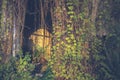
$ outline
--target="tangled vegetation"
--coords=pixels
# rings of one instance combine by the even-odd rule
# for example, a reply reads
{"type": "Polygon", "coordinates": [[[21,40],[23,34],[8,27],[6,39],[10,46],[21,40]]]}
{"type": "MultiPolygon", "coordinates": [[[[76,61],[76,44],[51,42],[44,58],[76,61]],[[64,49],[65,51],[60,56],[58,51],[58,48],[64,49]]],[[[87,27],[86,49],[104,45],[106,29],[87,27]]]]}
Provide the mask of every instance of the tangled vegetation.
{"type": "Polygon", "coordinates": [[[119,29],[120,15],[119,16],[120,0],[33,0],[33,2],[29,3],[29,0],[1,0],[0,3],[0,80],[119,80],[120,78],[120,68],[119,70],[120,64],[120,39],[119,35],[120,35],[119,29]],[[27,23],[27,18],[29,19],[27,23]],[[28,25],[25,24],[30,24],[30,26],[28,25]]]}

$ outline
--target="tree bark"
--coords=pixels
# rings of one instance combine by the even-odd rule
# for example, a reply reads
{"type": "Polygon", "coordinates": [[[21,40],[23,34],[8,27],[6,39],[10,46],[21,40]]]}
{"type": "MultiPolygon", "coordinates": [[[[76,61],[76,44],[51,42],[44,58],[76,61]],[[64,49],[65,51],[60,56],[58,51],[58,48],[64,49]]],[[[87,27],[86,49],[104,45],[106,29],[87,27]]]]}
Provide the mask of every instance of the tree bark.
{"type": "Polygon", "coordinates": [[[92,10],[91,19],[93,23],[95,23],[97,15],[98,10],[99,0],[92,0],[92,10]]]}

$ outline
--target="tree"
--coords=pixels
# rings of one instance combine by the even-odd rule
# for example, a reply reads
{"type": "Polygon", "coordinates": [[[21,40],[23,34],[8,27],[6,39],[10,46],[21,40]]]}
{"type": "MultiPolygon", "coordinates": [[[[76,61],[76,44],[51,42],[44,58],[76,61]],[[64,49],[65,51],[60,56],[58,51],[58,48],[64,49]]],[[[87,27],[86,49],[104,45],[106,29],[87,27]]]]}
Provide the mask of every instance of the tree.
{"type": "Polygon", "coordinates": [[[24,25],[25,11],[26,2],[27,0],[25,2],[23,1],[6,0],[5,0],[0,1],[2,2],[1,7],[1,18],[0,23],[1,23],[0,27],[1,31],[0,36],[1,34],[1,40],[2,44],[1,45],[2,53],[5,54],[10,55],[12,51],[13,56],[17,55],[16,54],[20,49],[22,34],[24,25]]]}

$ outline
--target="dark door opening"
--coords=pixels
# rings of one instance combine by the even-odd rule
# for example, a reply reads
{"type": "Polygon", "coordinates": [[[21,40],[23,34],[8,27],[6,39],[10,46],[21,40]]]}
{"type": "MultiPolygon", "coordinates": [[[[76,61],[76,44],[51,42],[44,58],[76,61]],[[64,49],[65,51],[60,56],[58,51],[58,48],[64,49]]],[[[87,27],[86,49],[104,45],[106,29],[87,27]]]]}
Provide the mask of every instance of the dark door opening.
{"type": "Polygon", "coordinates": [[[23,35],[23,43],[22,47],[23,53],[27,52],[31,52],[32,49],[31,48],[32,44],[31,46],[31,42],[29,38],[34,32],[41,28],[47,27],[46,28],[50,33],[52,33],[52,23],[50,9],[45,9],[46,7],[51,8],[49,7],[49,3],[47,3],[43,0],[41,0],[41,1],[40,3],[40,0],[30,0],[29,2],[28,0],[27,6],[25,20],[23,35]],[[41,23],[42,25],[41,20],[42,20],[41,13],[44,13],[46,13],[46,15],[44,14],[44,18],[43,21],[44,19],[44,25],[47,25],[45,26],[41,26],[41,23]],[[41,10],[41,4],[42,2],[42,7],[43,9],[44,7],[43,12],[41,10]],[[44,4],[48,4],[48,5],[44,5],[44,4]],[[46,10],[48,11],[45,11],[46,10]]]}

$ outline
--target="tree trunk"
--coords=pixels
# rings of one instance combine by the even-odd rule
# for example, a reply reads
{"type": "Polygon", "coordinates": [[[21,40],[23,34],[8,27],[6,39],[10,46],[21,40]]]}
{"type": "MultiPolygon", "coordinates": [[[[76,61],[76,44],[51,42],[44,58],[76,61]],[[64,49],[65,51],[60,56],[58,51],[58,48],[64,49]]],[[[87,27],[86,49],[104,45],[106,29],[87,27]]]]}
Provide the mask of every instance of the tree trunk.
{"type": "Polygon", "coordinates": [[[92,0],[92,10],[91,19],[93,23],[95,23],[98,11],[99,4],[99,0],[92,0]]]}
{"type": "Polygon", "coordinates": [[[26,3],[27,0],[26,1],[22,0],[21,2],[21,0],[17,1],[7,0],[2,0],[2,4],[1,8],[2,10],[0,23],[1,27],[0,26],[1,31],[1,33],[0,31],[2,45],[1,46],[2,52],[3,54],[7,54],[8,55],[13,54],[14,57],[19,50],[20,50],[22,37],[21,37],[22,35],[24,24],[25,13],[26,3]]]}

